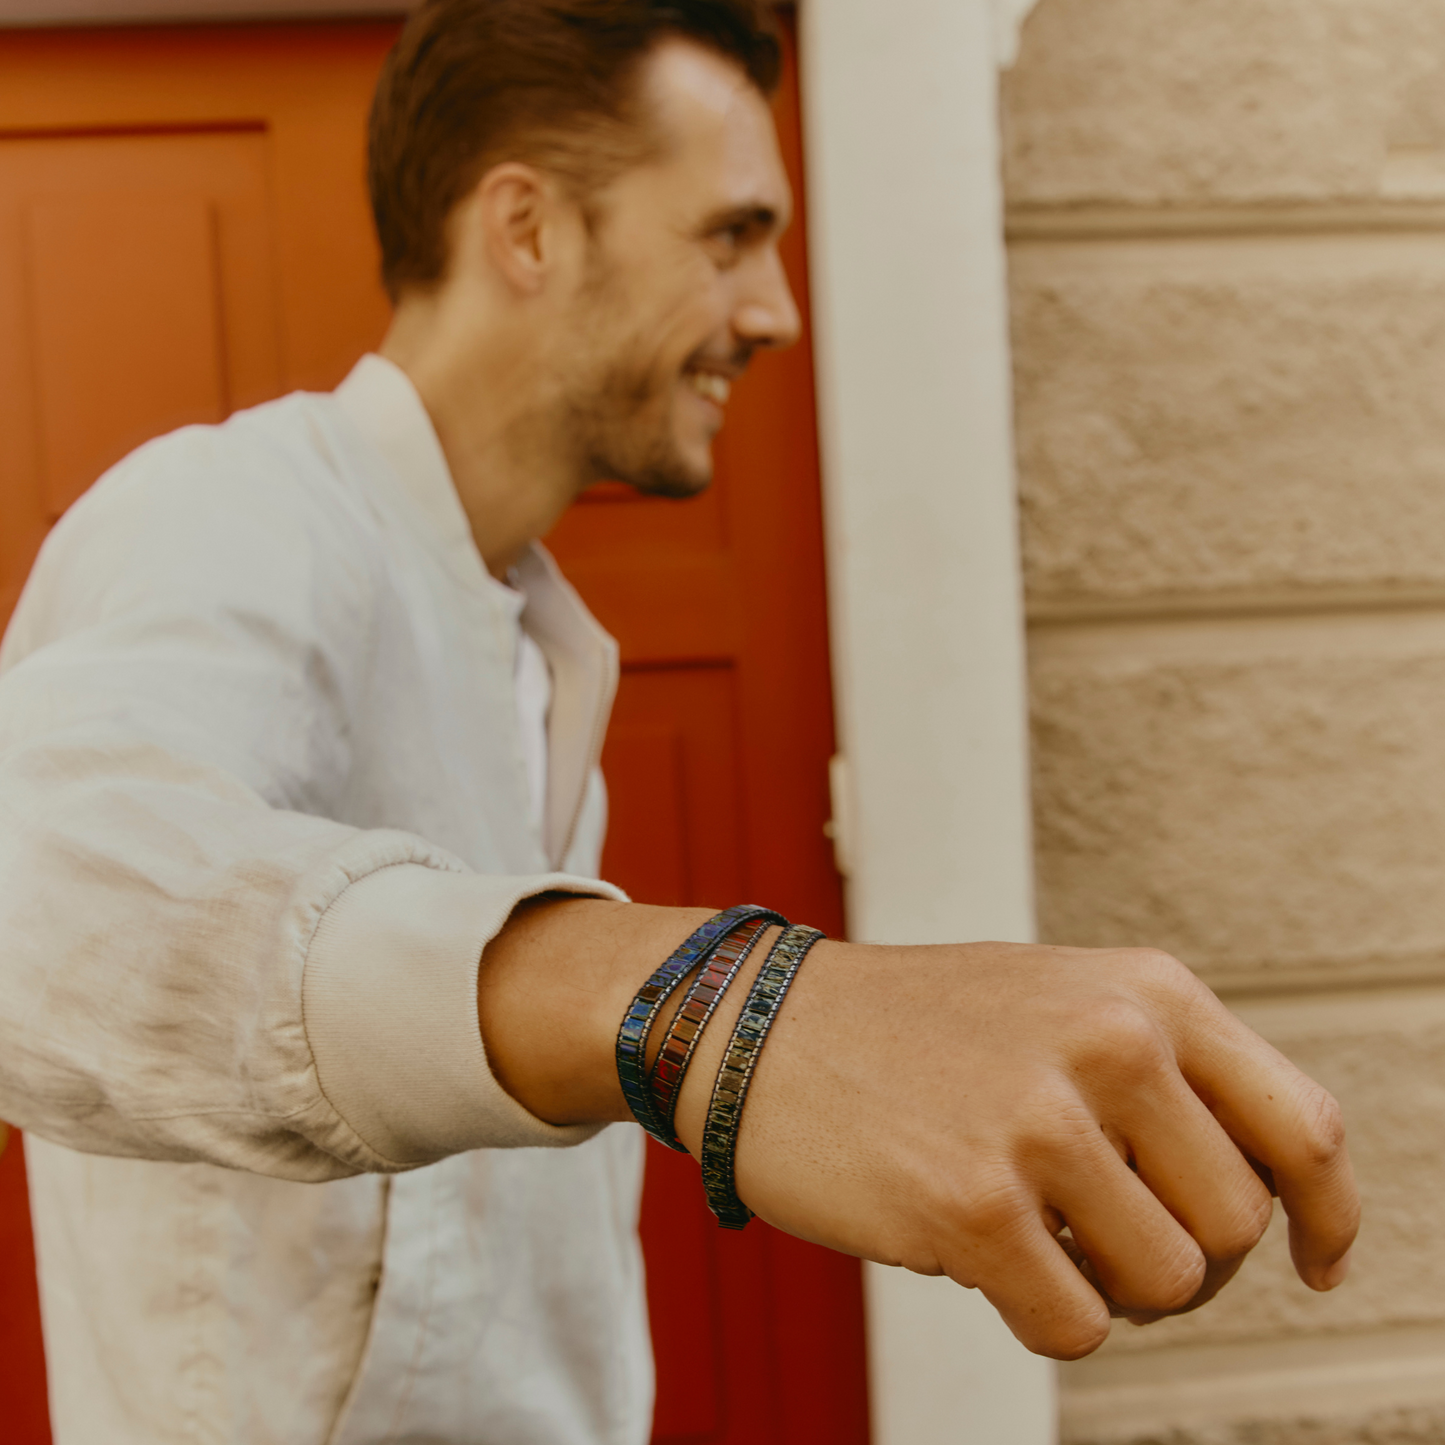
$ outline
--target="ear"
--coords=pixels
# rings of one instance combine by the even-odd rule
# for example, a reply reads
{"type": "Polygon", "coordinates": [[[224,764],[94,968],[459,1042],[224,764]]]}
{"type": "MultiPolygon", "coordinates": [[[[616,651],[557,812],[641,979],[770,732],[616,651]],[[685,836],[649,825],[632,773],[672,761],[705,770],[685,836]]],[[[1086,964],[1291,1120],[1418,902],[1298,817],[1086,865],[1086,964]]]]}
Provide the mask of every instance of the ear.
{"type": "Polygon", "coordinates": [[[538,295],[563,258],[568,206],[556,182],[543,172],[522,162],[504,162],[485,172],[472,195],[471,209],[476,241],[496,272],[521,296],[538,295]]]}

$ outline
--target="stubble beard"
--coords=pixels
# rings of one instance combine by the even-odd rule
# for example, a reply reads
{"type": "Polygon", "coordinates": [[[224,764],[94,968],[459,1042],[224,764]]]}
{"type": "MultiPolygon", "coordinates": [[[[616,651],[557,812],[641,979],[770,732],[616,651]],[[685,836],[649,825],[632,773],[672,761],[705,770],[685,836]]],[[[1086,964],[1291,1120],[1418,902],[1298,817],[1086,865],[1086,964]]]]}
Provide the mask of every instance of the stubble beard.
{"type": "Polygon", "coordinates": [[[621,481],[646,496],[686,500],[705,490],[712,481],[711,459],[703,469],[690,465],[679,449],[673,429],[675,391],[679,378],[675,370],[655,360],[642,360],[647,351],[640,337],[625,328],[629,304],[612,267],[594,242],[587,291],[591,313],[579,339],[594,357],[605,357],[564,396],[562,422],[586,485],[605,480],[621,481]]]}
{"type": "Polygon", "coordinates": [[[644,495],[685,500],[705,490],[712,482],[712,467],[700,469],[683,457],[673,434],[673,395],[677,380],[670,370],[626,363],[612,366],[594,384],[569,399],[567,424],[588,481],[619,480],[644,495]]]}

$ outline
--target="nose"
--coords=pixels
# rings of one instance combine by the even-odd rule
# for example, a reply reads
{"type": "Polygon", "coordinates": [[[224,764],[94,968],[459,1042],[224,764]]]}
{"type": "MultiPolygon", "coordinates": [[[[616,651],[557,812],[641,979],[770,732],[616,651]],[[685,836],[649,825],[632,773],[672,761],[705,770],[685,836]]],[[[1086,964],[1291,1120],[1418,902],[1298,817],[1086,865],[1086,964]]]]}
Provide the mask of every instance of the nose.
{"type": "Polygon", "coordinates": [[[782,348],[795,344],[801,333],[801,318],[779,254],[771,246],[755,267],[751,268],[733,318],[734,329],[739,338],[757,347],[782,348]]]}

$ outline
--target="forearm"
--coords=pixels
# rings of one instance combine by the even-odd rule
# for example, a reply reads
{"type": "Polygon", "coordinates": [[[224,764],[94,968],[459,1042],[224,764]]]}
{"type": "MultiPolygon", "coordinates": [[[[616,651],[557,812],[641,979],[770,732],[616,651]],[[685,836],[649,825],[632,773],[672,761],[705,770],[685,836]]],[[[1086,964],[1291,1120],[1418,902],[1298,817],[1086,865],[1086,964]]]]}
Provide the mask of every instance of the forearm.
{"type": "MultiPolygon", "coordinates": [[[[1094,951],[987,943],[905,948],[822,942],[808,954],[759,1055],[736,1144],[736,1193],[753,1212],[787,1231],[860,1256],[981,1287],[1029,1347],[1067,1359],[1090,1351],[1105,1335],[1112,1302],[1139,1321],[1196,1305],[1223,1283],[1262,1234],[1272,1207],[1255,1165],[1275,1180],[1291,1218],[1296,1266],[1312,1288],[1332,1288],[1342,1277],[1358,1211],[1334,1101],[1234,1018],[1176,961],[1148,950],[1094,951]],[[1057,1238],[1066,1225],[1086,1279],[1057,1238]]],[[[482,1028],[493,1069],[522,1105],[557,1124],[627,1119],[614,1056],[618,1026],[638,987],[711,913],[620,904],[546,900],[517,912],[484,954],[479,994],[482,1028]]],[[[702,1033],[676,1104],[677,1135],[696,1157],[717,1071],[750,986],[777,931],[762,936],[702,1033]]],[[[677,1005],[669,1001],[652,1031],[650,1060],[677,1005]]]]}

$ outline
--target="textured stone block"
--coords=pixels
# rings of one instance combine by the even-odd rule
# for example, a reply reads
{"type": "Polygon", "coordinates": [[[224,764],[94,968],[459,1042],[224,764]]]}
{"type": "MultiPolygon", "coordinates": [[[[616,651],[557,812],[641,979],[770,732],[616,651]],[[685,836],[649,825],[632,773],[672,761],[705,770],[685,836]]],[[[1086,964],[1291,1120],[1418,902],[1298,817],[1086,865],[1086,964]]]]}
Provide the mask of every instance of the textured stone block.
{"type": "Polygon", "coordinates": [[[1141,1330],[1120,1326],[1100,1353],[1061,1372],[1067,1441],[1175,1445],[1332,1445],[1336,1442],[1419,1442],[1445,1439],[1445,1279],[1445,1169],[1445,989],[1374,994],[1338,994],[1297,1001],[1278,1000],[1238,1008],[1243,1018],[1333,1092],[1343,1105],[1364,1204],[1364,1221],[1350,1281],[1329,1296],[1310,1293],[1292,1275],[1281,1216],[1234,1282],[1209,1307],[1141,1330]]]}
{"type": "Polygon", "coordinates": [[[1027,585],[1035,609],[1147,604],[1152,599],[1228,601],[1231,595],[1314,593],[1338,587],[1380,590],[1445,587],[1445,238],[1426,235],[1374,237],[1026,244],[1013,249],[1013,316],[1017,419],[1027,585]]]}
{"type": "Polygon", "coordinates": [[[1308,1412],[1273,1417],[1253,1414],[1230,1420],[1137,1429],[1124,1424],[1118,1428],[1065,1428],[1062,1434],[1063,1445],[1438,1445],[1445,1437],[1445,1403],[1431,1406],[1363,1412],[1351,1411],[1337,1415],[1308,1412]]]}
{"type": "Polygon", "coordinates": [[[1037,885],[1042,936],[1051,941],[1085,945],[1151,944],[1173,951],[1217,986],[1271,986],[1282,981],[1421,977],[1445,973],[1445,613],[1379,614],[1352,617],[1055,627],[1036,632],[1031,644],[1037,885]]]}
{"type": "Polygon", "coordinates": [[[1025,27],[1021,57],[1004,86],[1007,191],[1013,205],[1260,203],[1365,200],[1396,194],[1445,194],[1445,37],[1445,10],[1434,0],[1042,0],[1025,27]]]}

